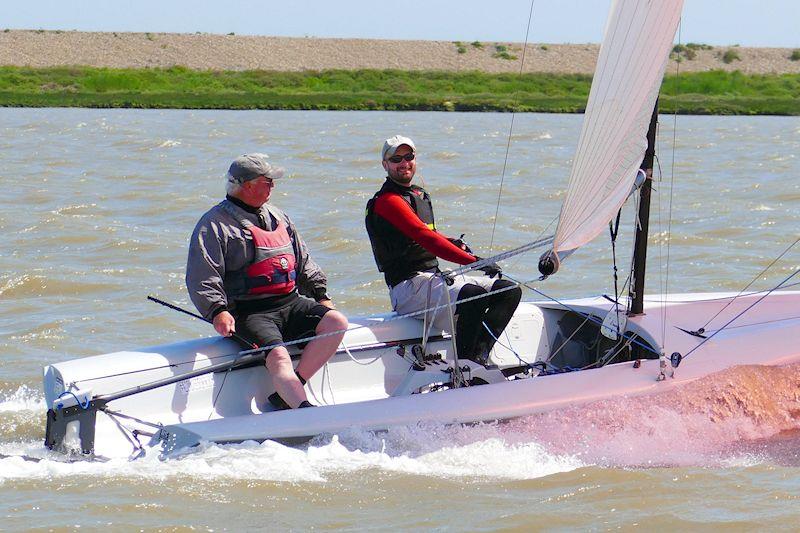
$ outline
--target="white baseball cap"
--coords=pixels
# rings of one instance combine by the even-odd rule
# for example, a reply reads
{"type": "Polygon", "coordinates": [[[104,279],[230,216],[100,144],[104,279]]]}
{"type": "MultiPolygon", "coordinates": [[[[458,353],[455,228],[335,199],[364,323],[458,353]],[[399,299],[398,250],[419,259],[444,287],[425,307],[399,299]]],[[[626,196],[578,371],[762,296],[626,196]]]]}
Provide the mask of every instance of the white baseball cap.
{"type": "Polygon", "coordinates": [[[387,158],[392,157],[400,146],[407,145],[415,154],[416,150],[414,143],[410,138],[400,135],[396,135],[385,140],[382,150],[382,160],[386,160],[387,158]]]}

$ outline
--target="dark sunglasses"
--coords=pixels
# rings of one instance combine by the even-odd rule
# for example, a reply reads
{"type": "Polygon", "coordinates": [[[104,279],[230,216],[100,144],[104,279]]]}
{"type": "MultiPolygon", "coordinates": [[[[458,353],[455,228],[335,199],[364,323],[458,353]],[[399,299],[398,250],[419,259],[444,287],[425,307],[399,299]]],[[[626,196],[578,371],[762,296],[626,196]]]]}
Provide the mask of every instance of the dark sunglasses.
{"type": "Polygon", "coordinates": [[[387,160],[395,164],[399,163],[403,160],[407,161],[411,161],[415,159],[415,153],[411,152],[403,156],[399,155],[396,155],[388,158],[387,160]]]}

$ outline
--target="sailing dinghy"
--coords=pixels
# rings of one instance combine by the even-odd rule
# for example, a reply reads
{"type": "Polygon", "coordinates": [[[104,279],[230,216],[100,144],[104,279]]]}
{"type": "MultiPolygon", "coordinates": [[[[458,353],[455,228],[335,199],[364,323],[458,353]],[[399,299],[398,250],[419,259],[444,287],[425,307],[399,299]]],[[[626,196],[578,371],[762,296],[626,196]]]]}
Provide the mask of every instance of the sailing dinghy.
{"type": "Polygon", "coordinates": [[[611,397],[652,394],[739,364],[781,365],[800,362],[800,292],[780,290],[792,276],[770,291],[739,294],[681,294],[644,296],[644,279],[658,91],[679,20],[682,1],[620,0],[613,2],[556,233],[483,261],[497,261],[538,248],[546,248],[539,267],[546,276],[555,273],[564,260],[606,228],[629,197],[638,202],[639,211],[631,286],[629,296],[523,302],[492,351],[486,366],[458,358],[451,335],[430,329],[418,317],[389,314],[353,319],[337,354],[306,385],[308,396],[318,408],[275,411],[266,399],[274,390],[263,363],[264,350],[244,350],[233,340],[215,337],[76,359],[47,366],[44,370],[44,392],[48,409],[45,445],[51,449],[94,457],[137,457],[152,450],[167,455],[205,442],[226,443],[273,439],[292,441],[355,427],[373,431],[422,422],[470,423],[508,419],[611,397]]]}

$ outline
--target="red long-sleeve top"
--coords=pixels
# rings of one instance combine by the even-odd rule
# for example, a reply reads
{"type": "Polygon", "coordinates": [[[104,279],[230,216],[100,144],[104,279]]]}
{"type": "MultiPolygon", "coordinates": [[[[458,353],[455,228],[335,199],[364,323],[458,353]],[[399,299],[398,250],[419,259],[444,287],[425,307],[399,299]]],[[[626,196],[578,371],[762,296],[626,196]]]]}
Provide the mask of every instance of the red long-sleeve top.
{"type": "Polygon", "coordinates": [[[429,228],[416,214],[407,202],[399,195],[395,193],[386,193],[378,197],[374,204],[374,213],[383,218],[399,230],[402,234],[416,242],[426,250],[438,257],[451,262],[463,265],[471,263],[478,260],[473,256],[452,243],[444,236],[436,231],[429,228]]]}

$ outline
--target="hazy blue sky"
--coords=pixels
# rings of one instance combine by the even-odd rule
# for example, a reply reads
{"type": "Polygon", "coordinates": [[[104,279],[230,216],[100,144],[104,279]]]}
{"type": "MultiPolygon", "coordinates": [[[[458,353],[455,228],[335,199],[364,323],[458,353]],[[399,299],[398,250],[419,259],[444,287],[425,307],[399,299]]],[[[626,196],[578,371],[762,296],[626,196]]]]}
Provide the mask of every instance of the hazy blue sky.
{"type": "MultiPolygon", "coordinates": [[[[523,41],[531,0],[406,0],[402,2],[355,0],[231,0],[223,1],[189,0],[3,0],[0,27],[19,29],[50,29],[96,31],[204,32],[260,35],[444,40],[523,41]]],[[[800,47],[800,0],[685,0],[680,42],[697,42],[718,45],[800,47]]],[[[610,0],[534,0],[533,20],[529,42],[566,43],[599,42],[610,0]]]]}

